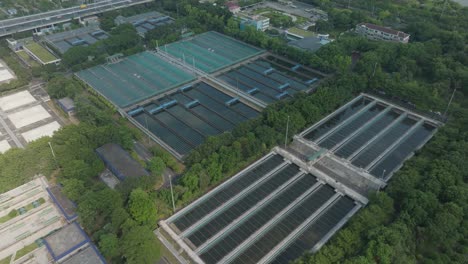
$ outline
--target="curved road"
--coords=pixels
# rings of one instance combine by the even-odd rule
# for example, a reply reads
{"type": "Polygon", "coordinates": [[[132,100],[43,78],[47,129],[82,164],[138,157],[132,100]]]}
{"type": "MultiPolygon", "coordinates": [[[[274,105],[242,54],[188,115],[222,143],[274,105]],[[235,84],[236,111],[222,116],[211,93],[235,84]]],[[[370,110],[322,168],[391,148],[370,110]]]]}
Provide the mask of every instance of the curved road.
{"type": "Polygon", "coordinates": [[[19,32],[33,29],[64,22],[77,18],[93,15],[104,12],[134,5],[151,2],[154,0],[109,0],[91,4],[87,4],[85,8],[81,8],[80,6],[57,10],[26,16],[4,20],[0,21],[0,36],[4,36],[19,32]]]}

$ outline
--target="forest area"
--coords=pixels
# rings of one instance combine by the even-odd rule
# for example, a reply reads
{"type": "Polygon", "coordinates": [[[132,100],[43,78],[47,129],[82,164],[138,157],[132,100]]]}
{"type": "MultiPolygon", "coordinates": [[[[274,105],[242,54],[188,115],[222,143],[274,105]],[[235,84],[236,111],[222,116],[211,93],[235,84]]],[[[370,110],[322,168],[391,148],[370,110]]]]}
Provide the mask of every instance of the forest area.
{"type": "MultiPolygon", "coordinates": [[[[105,59],[105,55],[121,52],[127,55],[143,50],[143,44],[149,47],[177,40],[188,29],[196,33],[215,30],[333,75],[314,94],[302,95],[268,106],[257,119],[244,123],[230,132],[210,138],[185,159],[186,168],[181,179],[174,187],[177,208],[184,206],[266,153],[273,147],[284,142],[286,119],[290,116],[290,137],[325,116],[361,92],[377,90],[412,103],[420,110],[444,113],[451,94],[455,91],[454,101],[447,112],[448,120],[431,141],[397,173],[384,191],[374,194],[369,205],[361,211],[316,254],[303,256],[297,263],[463,263],[468,253],[468,66],[468,9],[451,3],[442,11],[443,6],[440,2],[426,1],[399,2],[389,1],[374,1],[376,7],[371,9],[362,1],[353,1],[353,10],[334,7],[329,1],[312,1],[329,11],[330,17],[326,23],[330,30],[347,31],[357,23],[365,21],[383,24],[397,22],[412,37],[408,45],[366,40],[351,33],[341,35],[337,40],[314,53],[308,53],[287,46],[282,39],[274,38],[250,28],[240,32],[238,23],[226,10],[186,1],[172,1],[166,0],[154,5],[154,9],[163,10],[178,18],[173,25],[156,29],[141,41],[132,27],[113,27],[112,22],[115,13],[103,18],[111,29],[111,41],[103,42],[84,48],[74,48],[65,54],[64,61],[66,66],[76,70],[94,65],[105,59]],[[359,54],[360,59],[354,63],[351,58],[352,53],[359,54]],[[388,11],[389,15],[381,18],[376,11],[388,11]],[[87,61],[90,55],[96,57],[92,62],[87,61]]],[[[105,167],[93,150],[105,143],[114,142],[131,151],[133,140],[141,140],[142,134],[116,115],[115,110],[76,80],[64,77],[62,72],[52,72],[45,76],[49,82],[47,89],[53,99],[68,95],[75,99],[79,124],[64,127],[50,139],[44,138],[31,144],[25,149],[14,149],[0,156],[0,193],[29,180],[34,174],[41,173],[63,184],[66,195],[77,203],[80,222],[96,243],[103,254],[111,263],[146,263],[159,257],[158,241],[152,232],[158,220],[171,214],[172,203],[169,189],[154,190],[165,166],[176,168],[174,159],[161,149],[153,149],[154,159],[145,165],[151,172],[151,176],[126,180],[114,190],[108,188],[96,177],[105,167]],[[50,155],[49,140],[57,154],[56,160],[50,155]]]]}

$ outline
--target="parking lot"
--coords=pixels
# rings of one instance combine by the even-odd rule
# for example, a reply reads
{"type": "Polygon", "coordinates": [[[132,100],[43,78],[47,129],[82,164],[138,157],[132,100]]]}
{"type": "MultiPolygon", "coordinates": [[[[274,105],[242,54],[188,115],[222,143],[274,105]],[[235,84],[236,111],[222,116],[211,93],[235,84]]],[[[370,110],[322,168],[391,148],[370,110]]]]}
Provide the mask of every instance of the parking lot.
{"type": "Polygon", "coordinates": [[[5,95],[0,97],[0,154],[11,148],[17,147],[21,148],[30,142],[45,136],[50,136],[64,124],[60,119],[50,108],[47,103],[49,99],[42,87],[38,86],[31,89],[5,95]]]}

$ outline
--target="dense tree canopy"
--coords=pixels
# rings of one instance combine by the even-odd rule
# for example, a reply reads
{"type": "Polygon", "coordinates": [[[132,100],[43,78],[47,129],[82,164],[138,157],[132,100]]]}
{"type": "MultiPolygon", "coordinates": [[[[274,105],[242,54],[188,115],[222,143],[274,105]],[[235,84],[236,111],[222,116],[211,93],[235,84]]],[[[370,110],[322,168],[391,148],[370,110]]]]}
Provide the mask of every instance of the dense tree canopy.
{"type": "Polygon", "coordinates": [[[131,192],[129,199],[129,211],[134,220],[141,224],[148,224],[150,225],[156,223],[157,214],[156,207],[154,203],[146,192],[140,189],[136,189],[131,192]]]}

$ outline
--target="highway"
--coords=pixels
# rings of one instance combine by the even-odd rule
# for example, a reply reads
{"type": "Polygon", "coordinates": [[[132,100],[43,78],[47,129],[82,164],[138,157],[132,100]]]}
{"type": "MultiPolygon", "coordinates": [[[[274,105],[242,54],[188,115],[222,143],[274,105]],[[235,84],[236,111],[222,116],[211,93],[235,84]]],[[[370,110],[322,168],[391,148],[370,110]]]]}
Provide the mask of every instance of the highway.
{"type": "Polygon", "coordinates": [[[144,3],[152,2],[154,0],[109,0],[88,4],[83,8],[79,6],[57,10],[26,16],[3,20],[0,21],[0,37],[9,35],[20,32],[51,25],[66,22],[76,18],[90,16],[104,12],[122,8],[144,3]]]}

